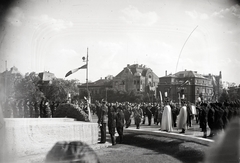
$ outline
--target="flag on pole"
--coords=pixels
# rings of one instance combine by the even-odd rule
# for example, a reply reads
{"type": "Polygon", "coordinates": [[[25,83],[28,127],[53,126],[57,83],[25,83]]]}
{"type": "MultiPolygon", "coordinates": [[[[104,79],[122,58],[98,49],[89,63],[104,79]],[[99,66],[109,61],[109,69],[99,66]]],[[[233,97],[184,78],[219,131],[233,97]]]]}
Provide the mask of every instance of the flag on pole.
{"type": "Polygon", "coordinates": [[[190,84],[189,80],[186,80],[185,82],[180,85],[183,86],[189,84],[190,84]]]}
{"type": "Polygon", "coordinates": [[[84,65],[80,67],[69,71],[65,76],[66,77],[76,72],[80,69],[86,69],[87,68],[87,64],[84,65]]]}
{"type": "Polygon", "coordinates": [[[160,101],[162,104],[163,100],[161,91],[159,91],[160,95],[160,101]]]}

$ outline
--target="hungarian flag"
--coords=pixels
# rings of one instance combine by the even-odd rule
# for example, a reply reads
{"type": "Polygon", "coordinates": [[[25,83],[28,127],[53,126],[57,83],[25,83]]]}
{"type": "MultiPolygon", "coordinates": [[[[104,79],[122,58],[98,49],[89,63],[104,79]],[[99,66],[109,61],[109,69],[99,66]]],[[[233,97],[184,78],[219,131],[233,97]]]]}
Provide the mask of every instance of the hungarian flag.
{"type": "Polygon", "coordinates": [[[86,69],[87,68],[87,64],[84,65],[80,67],[69,71],[65,76],[66,77],[76,72],[80,69],[86,69]]]}

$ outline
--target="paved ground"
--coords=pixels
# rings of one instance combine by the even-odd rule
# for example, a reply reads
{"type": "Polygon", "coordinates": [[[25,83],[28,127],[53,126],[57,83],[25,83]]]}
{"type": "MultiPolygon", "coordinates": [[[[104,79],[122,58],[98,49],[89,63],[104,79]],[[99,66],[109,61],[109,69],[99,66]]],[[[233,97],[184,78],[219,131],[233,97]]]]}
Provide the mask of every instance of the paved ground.
{"type": "MultiPolygon", "coordinates": [[[[140,129],[136,129],[133,121],[129,128],[124,128],[124,140],[123,144],[118,144],[115,146],[111,146],[109,134],[107,134],[107,143],[105,144],[109,148],[94,149],[99,157],[100,162],[107,162],[111,163],[118,162],[144,163],[147,162],[182,163],[196,163],[203,162],[205,154],[205,152],[208,148],[208,145],[213,141],[208,139],[202,138],[203,133],[196,122],[197,121],[193,121],[193,126],[187,129],[185,134],[179,134],[180,131],[175,128],[173,132],[169,133],[160,130],[160,126],[154,124],[150,126],[146,124],[140,126],[140,129]]],[[[209,135],[209,129],[207,133],[209,135]]]]}

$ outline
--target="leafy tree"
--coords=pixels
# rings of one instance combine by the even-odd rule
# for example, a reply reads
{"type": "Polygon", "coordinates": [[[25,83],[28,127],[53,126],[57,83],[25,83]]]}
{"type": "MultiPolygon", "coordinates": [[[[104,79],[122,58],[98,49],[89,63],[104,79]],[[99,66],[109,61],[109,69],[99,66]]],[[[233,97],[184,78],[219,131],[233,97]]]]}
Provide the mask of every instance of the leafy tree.
{"type": "Polygon", "coordinates": [[[48,83],[44,85],[44,91],[45,97],[51,101],[60,101],[62,102],[67,100],[68,96],[69,92],[70,93],[72,98],[77,98],[79,93],[78,86],[77,88],[78,82],[77,80],[66,80],[57,78],[53,80],[52,83],[48,83]]]}
{"type": "Polygon", "coordinates": [[[26,73],[24,77],[17,75],[17,77],[15,77],[14,86],[14,96],[16,100],[25,99],[27,99],[31,101],[40,101],[41,98],[44,97],[43,93],[39,90],[38,85],[38,83],[40,79],[36,73],[34,72],[30,72],[32,73],[26,73]]]}

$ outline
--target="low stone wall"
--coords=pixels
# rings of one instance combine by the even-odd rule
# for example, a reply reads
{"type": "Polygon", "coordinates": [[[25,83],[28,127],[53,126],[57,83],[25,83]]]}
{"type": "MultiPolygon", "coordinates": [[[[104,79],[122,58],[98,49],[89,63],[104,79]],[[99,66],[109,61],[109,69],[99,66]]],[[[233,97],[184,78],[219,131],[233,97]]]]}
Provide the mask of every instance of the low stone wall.
{"type": "Polygon", "coordinates": [[[2,139],[2,143],[1,155],[5,161],[7,160],[10,162],[16,162],[16,160],[28,156],[33,155],[46,154],[53,146],[56,142],[61,141],[81,141],[85,142],[90,145],[98,143],[98,127],[97,123],[82,122],[78,121],[74,121],[74,119],[66,118],[5,118],[5,129],[3,128],[1,129],[2,139]]]}

